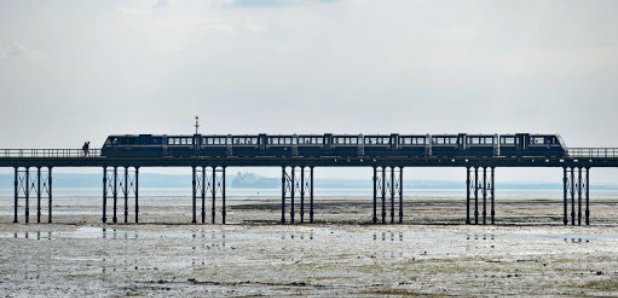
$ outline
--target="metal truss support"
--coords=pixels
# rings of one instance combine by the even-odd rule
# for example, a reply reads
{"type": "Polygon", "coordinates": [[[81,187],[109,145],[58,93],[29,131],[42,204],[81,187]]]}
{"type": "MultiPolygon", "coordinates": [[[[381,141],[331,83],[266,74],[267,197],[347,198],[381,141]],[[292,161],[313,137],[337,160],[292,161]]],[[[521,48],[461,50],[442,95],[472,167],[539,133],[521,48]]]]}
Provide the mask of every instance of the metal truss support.
{"type": "Polygon", "coordinates": [[[373,224],[377,224],[377,204],[378,196],[380,197],[381,207],[381,224],[387,224],[387,211],[386,207],[387,195],[390,202],[390,223],[395,224],[395,202],[398,201],[398,223],[403,223],[403,167],[373,167],[373,211],[372,220],[373,224]]]}
{"type": "Polygon", "coordinates": [[[24,214],[24,222],[27,224],[30,220],[30,196],[33,192],[36,196],[37,201],[36,208],[36,222],[41,224],[41,202],[43,194],[46,194],[48,199],[48,223],[52,223],[52,167],[36,167],[36,171],[32,175],[29,167],[22,168],[16,167],[14,169],[14,218],[13,222],[18,223],[19,200],[24,200],[25,213],[24,214]],[[48,173],[45,175],[45,170],[48,173]]]}
{"type": "Polygon", "coordinates": [[[474,218],[474,224],[479,224],[480,220],[484,226],[488,223],[487,218],[488,213],[487,208],[487,202],[489,199],[490,208],[489,213],[490,219],[489,221],[491,225],[495,224],[495,167],[475,167],[466,167],[466,224],[472,224],[471,215],[471,201],[473,195],[474,203],[474,210],[473,214],[474,218]],[[482,196],[482,210],[479,210],[479,196],[482,196]]]}
{"type": "Polygon", "coordinates": [[[124,209],[124,223],[127,224],[129,220],[129,199],[133,197],[135,204],[135,223],[139,223],[139,167],[120,167],[121,172],[124,168],[124,173],[119,173],[119,167],[109,167],[105,166],[103,169],[103,192],[102,223],[107,223],[107,203],[110,193],[112,194],[113,204],[113,214],[112,221],[115,225],[118,221],[117,212],[119,190],[124,200],[123,211],[124,209]]]}
{"type": "Polygon", "coordinates": [[[568,205],[570,200],[571,208],[570,215],[571,225],[576,226],[574,225],[582,226],[582,217],[584,217],[584,224],[589,226],[589,218],[590,214],[589,205],[589,176],[590,168],[586,167],[563,167],[563,224],[567,226],[569,222],[568,213],[568,205]],[[583,200],[585,200],[585,211],[582,213],[582,208],[583,200]]]}
{"type": "Polygon", "coordinates": [[[296,196],[300,195],[300,222],[301,224],[305,222],[305,199],[308,194],[309,196],[309,222],[313,224],[314,218],[314,203],[313,180],[313,167],[299,166],[293,166],[289,167],[282,167],[282,182],[281,223],[285,225],[286,219],[286,202],[289,201],[290,207],[289,206],[290,222],[292,224],[296,223],[296,196]]]}
{"type": "Polygon", "coordinates": [[[206,198],[208,194],[211,199],[211,223],[216,224],[216,207],[217,197],[221,197],[221,223],[226,225],[226,168],[214,166],[211,167],[203,166],[201,167],[192,167],[192,184],[193,188],[192,203],[192,223],[197,223],[197,198],[199,194],[201,202],[201,222],[203,225],[206,221],[206,198]]]}

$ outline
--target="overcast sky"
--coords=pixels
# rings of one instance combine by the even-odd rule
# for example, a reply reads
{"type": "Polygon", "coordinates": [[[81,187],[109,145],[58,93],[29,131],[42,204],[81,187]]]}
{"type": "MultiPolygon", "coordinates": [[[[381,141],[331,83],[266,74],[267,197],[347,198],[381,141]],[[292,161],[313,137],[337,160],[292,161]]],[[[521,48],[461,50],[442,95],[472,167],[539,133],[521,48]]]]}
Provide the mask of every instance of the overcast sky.
{"type": "Polygon", "coordinates": [[[482,132],[493,133],[531,132],[560,133],[569,146],[618,146],[617,123],[618,103],[618,1],[425,1],[305,1],[301,0],[137,1],[21,1],[0,1],[0,147],[79,147],[88,139],[98,148],[110,133],[192,133],[193,117],[198,114],[202,120],[201,133],[289,133],[293,132],[404,133],[482,132]]]}

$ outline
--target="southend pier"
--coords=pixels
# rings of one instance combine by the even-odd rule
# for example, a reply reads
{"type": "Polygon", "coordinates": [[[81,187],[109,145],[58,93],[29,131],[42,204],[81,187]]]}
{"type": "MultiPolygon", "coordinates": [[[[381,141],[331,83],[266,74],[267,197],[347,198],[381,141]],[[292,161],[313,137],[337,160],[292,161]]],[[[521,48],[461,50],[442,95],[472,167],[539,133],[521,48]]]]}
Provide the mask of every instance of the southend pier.
{"type": "Polygon", "coordinates": [[[14,169],[14,222],[30,223],[31,207],[35,207],[36,223],[52,223],[53,169],[65,167],[94,167],[102,169],[101,219],[103,223],[129,223],[129,205],[134,204],[132,222],[139,223],[139,174],[142,167],[186,167],[192,174],[192,206],[191,223],[226,223],[226,169],[230,167],[279,167],[281,171],[281,223],[301,224],[314,222],[314,168],[319,167],[367,167],[373,169],[373,212],[371,216],[373,224],[402,224],[404,217],[403,200],[415,201],[413,197],[403,197],[403,173],[422,167],[466,168],[465,184],[466,188],[466,220],[462,224],[495,224],[495,176],[499,168],[513,167],[528,168],[561,168],[563,189],[563,204],[562,213],[564,225],[590,225],[590,173],[592,168],[618,167],[618,148],[568,148],[559,135],[545,134],[477,134],[411,135],[402,134],[366,135],[309,134],[305,135],[202,135],[197,133],[193,135],[113,135],[108,137],[101,149],[0,149],[0,166],[14,169]],[[118,200],[124,200],[123,210],[118,210],[118,200]],[[215,208],[217,200],[221,202],[219,211],[215,208]]]}

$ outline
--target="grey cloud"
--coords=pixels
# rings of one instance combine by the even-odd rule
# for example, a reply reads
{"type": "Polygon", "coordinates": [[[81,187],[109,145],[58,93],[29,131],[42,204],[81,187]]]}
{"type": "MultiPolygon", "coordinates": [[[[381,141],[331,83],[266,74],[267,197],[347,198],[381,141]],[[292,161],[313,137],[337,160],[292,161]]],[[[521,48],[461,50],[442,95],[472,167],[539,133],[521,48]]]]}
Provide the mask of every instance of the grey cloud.
{"type": "Polygon", "coordinates": [[[326,3],[334,3],[339,1],[337,0],[234,0],[228,4],[237,7],[255,8],[262,7],[266,8],[281,7],[285,7],[299,5],[315,4],[326,3]]]}
{"type": "Polygon", "coordinates": [[[44,60],[45,56],[43,52],[33,49],[22,44],[18,42],[14,42],[10,48],[2,53],[0,53],[0,57],[9,58],[21,58],[31,60],[44,60]]]}

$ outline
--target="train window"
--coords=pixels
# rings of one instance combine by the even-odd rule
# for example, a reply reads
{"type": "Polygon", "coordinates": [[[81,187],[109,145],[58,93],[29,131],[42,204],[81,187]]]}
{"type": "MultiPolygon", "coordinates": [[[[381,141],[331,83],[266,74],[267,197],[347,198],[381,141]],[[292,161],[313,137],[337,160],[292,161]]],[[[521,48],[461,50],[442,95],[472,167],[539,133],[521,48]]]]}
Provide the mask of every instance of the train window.
{"type": "Polygon", "coordinates": [[[544,144],[545,142],[545,138],[543,137],[532,137],[531,139],[531,143],[537,145],[544,144]]]}
{"type": "Polygon", "coordinates": [[[515,138],[513,137],[501,137],[501,139],[500,143],[506,145],[514,145],[515,143],[515,138]]]}

